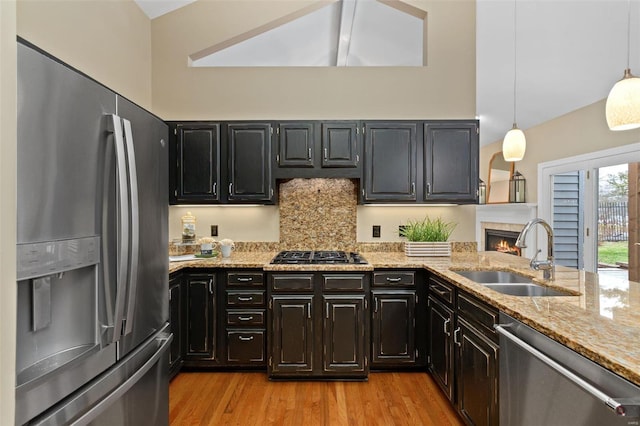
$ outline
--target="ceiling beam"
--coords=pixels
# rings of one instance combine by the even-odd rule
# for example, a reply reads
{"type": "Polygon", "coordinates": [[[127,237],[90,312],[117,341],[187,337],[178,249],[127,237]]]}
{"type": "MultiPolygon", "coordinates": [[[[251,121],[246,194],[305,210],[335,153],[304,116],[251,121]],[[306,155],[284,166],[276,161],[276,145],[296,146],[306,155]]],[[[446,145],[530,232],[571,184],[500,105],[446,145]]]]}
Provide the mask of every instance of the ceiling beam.
{"type": "Polygon", "coordinates": [[[338,36],[338,44],[336,56],[336,66],[340,67],[343,66],[347,66],[348,57],[350,48],[353,29],[353,24],[355,16],[356,7],[358,0],[342,0],[341,10],[340,25],[338,36]]]}

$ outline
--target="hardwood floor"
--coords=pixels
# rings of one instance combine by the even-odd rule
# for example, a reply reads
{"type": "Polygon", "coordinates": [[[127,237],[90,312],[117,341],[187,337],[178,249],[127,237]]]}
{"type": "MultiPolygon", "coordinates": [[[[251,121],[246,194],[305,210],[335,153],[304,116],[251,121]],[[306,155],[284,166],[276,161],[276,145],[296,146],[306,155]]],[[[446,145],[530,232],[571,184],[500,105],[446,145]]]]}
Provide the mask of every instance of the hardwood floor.
{"type": "Polygon", "coordinates": [[[439,426],[462,425],[462,422],[435,383],[428,374],[416,372],[408,373],[370,373],[368,382],[334,382],[304,381],[270,382],[265,373],[249,372],[236,373],[222,372],[181,372],[170,384],[170,424],[174,426],[191,425],[384,425],[435,425],[439,426]]]}

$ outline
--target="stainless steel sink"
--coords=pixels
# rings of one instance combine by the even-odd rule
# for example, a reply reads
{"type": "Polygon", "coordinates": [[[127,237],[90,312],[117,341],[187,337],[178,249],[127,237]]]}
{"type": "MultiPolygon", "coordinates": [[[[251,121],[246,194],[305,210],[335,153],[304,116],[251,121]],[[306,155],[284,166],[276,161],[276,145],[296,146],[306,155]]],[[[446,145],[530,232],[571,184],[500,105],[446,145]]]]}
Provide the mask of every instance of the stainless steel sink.
{"type": "Polygon", "coordinates": [[[516,296],[568,296],[572,294],[536,284],[528,277],[514,273],[505,271],[453,271],[456,273],[463,276],[488,288],[504,294],[516,296]]]}

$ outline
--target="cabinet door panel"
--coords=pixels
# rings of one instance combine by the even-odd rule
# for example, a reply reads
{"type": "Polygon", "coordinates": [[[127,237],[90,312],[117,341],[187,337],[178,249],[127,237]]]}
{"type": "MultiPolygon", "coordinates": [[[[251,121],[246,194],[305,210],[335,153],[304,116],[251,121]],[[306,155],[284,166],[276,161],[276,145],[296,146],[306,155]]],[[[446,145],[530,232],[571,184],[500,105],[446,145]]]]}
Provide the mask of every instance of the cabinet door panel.
{"type": "Polygon", "coordinates": [[[365,182],[364,201],[411,201],[416,200],[416,139],[417,125],[413,123],[365,123],[365,182]]]}
{"type": "Polygon", "coordinates": [[[324,372],[331,372],[365,372],[365,328],[366,324],[365,317],[365,295],[353,296],[336,296],[323,296],[324,310],[323,335],[324,355],[324,372]]]}
{"type": "Polygon", "coordinates": [[[428,367],[434,378],[447,396],[453,402],[453,380],[454,368],[453,345],[451,334],[453,327],[453,311],[431,297],[429,297],[429,306],[428,310],[429,314],[429,332],[428,336],[429,346],[429,360],[428,367]]]}
{"type": "Polygon", "coordinates": [[[359,158],[357,138],[357,122],[347,122],[333,123],[330,122],[322,124],[322,167],[342,167],[353,168],[358,166],[359,158]]]}
{"type": "Polygon", "coordinates": [[[376,363],[414,363],[416,358],[415,349],[415,291],[377,292],[372,292],[373,300],[373,329],[372,344],[373,348],[372,361],[376,363]]]}
{"type": "Polygon", "coordinates": [[[269,352],[273,355],[272,366],[272,373],[279,373],[313,371],[313,326],[312,315],[313,295],[296,297],[278,296],[273,296],[272,302],[271,339],[272,350],[269,352]]]}
{"type": "Polygon", "coordinates": [[[475,202],[477,198],[478,178],[478,142],[477,127],[475,123],[445,123],[441,124],[425,124],[424,172],[425,186],[425,200],[460,201],[475,202]]]}
{"type": "Polygon", "coordinates": [[[281,123],[278,128],[279,138],[279,158],[278,167],[314,167],[314,136],[312,123],[281,123]]]}
{"type": "Polygon", "coordinates": [[[460,345],[457,351],[458,355],[457,370],[457,388],[458,410],[468,424],[480,426],[498,425],[498,387],[497,383],[498,377],[497,367],[498,351],[497,345],[485,338],[482,334],[461,318],[458,318],[459,336],[460,345]]]}
{"type": "Polygon", "coordinates": [[[188,316],[187,357],[215,359],[215,315],[214,311],[215,301],[214,278],[210,276],[192,277],[188,278],[187,286],[188,300],[188,316]]]}
{"type": "Polygon", "coordinates": [[[179,125],[176,130],[177,136],[176,156],[177,160],[177,181],[173,196],[178,201],[219,201],[220,171],[220,133],[218,124],[210,125],[188,126],[179,125]]]}
{"type": "Polygon", "coordinates": [[[171,332],[173,335],[169,356],[171,366],[181,359],[182,340],[183,336],[181,332],[182,303],[181,292],[181,288],[179,283],[171,286],[169,292],[170,307],[169,318],[171,332]]]}
{"type": "Polygon", "coordinates": [[[228,196],[229,200],[253,201],[266,201],[271,200],[271,125],[266,123],[232,124],[228,125],[229,151],[229,192],[228,196]]]}

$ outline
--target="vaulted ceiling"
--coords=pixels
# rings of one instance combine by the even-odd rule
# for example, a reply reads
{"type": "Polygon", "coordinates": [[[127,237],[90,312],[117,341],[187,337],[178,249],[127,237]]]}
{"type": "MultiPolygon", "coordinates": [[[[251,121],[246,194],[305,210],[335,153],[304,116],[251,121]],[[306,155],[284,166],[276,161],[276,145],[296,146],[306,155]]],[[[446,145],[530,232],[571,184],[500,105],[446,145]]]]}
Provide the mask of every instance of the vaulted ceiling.
{"type": "MultiPolygon", "coordinates": [[[[520,128],[526,129],[603,99],[616,81],[620,79],[627,64],[627,33],[628,9],[631,5],[630,62],[632,71],[640,74],[640,6],[633,0],[517,0],[517,17],[514,17],[515,0],[476,0],[476,111],[481,123],[481,145],[500,140],[511,127],[514,113],[514,74],[517,78],[516,93],[517,121],[520,128]]],[[[233,49],[220,49],[193,62],[197,66],[420,66],[424,59],[422,41],[423,21],[418,14],[407,13],[373,0],[341,0],[313,13],[236,44],[233,49]]],[[[151,19],[186,5],[195,0],[135,0],[151,19]]]]}

